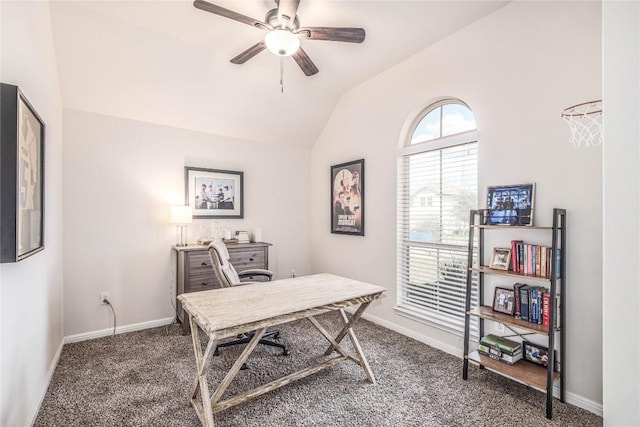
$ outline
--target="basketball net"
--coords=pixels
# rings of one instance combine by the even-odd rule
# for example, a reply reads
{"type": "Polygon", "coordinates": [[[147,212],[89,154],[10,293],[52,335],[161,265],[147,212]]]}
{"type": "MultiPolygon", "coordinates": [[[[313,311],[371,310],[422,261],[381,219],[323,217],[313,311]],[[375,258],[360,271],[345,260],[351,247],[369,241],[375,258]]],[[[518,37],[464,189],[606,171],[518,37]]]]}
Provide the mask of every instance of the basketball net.
{"type": "Polygon", "coordinates": [[[594,146],[593,147],[601,145],[602,141],[602,100],[596,100],[578,104],[567,108],[561,113],[562,118],[566,120],[571,130],[571,136],[570,141],[575,148],[594,146]]]}

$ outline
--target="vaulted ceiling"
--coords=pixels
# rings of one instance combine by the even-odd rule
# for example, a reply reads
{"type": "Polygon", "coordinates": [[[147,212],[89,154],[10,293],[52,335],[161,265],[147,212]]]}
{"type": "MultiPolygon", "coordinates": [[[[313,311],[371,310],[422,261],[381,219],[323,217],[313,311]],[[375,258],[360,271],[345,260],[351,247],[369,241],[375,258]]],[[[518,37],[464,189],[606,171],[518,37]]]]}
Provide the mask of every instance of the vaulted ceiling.
{"type": "MultiPolygon", "coordinates": [[[[506,1],[383,1],[301,0],[297,15],[303,26],[362,27],[367,31],[363,44],[303,40],[302,46],[319,69],[319,73],[310,77],[304,75],[292,58],[282,60],[284,93],[280,84],[280,58],[265,50],[241,66],[230,63],[230,59],[262,39],[265,31],[194,8],[191,1],[54,1],[51,6],[57,59],[64,107],[254,141],[309,146],[314,143],[342,94],[350,89],[504,5],[506,1]]],[[[215,4],[262,21],[267,11],[276,7],[274,0],[248,0],[222,1],[210,0],[215,4]]]]}

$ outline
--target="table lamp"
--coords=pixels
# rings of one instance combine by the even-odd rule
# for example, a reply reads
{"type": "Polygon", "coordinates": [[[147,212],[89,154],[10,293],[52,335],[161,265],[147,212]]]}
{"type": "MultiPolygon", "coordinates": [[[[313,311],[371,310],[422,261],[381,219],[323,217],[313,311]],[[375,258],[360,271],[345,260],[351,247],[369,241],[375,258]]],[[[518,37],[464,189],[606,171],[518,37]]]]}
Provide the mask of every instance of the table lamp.
{"type": "Polygon", "coordinates": [[[179,231],[180,236],[179,243],[176,244],[176,246],[187,246],[186,239],[187,237],[186,232],[187,224],[192,223],[192,211],[190,206],[171,206],[171,223],[176,224],[179,231]]]}

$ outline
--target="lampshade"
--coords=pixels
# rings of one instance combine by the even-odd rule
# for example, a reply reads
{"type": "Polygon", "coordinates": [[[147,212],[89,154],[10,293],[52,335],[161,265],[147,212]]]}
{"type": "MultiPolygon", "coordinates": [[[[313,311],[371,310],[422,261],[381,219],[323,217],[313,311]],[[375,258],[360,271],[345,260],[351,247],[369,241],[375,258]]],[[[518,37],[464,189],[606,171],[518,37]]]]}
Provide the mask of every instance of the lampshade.
{"type": "Polygon", "coordinates": [[[190,206],[171,206],[171,223],[176,224],[188,224],[192,223],[192,210],[190,206]]]}
{"type": "Polygon", "coordinates": [[[286,29],[276,29],[267,33],[265,37],[265,42],[267,49],[276,55],[281,56],[290,56],[297,51],[300,45],[300,40],[297,35],[286,29]]]}

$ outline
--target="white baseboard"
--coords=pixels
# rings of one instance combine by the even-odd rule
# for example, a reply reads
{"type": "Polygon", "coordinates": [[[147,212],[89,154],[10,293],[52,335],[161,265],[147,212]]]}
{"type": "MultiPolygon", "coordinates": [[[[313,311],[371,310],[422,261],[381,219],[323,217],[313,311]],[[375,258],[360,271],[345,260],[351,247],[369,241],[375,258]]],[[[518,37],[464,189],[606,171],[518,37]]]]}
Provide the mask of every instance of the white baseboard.
{"type": "MultiPolygon", "coordinates": [[[[175,317],[171,317],[133,324],[117,327],[116,328],[115,333],[118,334],[136,331],[169,325],[175,321],[175,317]]],[[[64,344],[72,343],[94,339],[109,336],[113,334],[113,328],[106,329],[67,336],[64,339],[64,344]]]]}
{"type": "Polygon", "coordinates": [[[423,343],[452,355],[462,358],[463,354],[462,349],[443,343],[425,335],[416,332],[375,316],[365,313],[361,316],[363,318],[377,324],[414,339],[423,343]]]}
{"type": "MultiPolygon", "coordinates": [[[[427,336],[372,315],[364,313],[362,317],[363,318],[377,324],[414,339],[435,348],[457,357],[462,358],[463,354],[462,350],[457,348],[433,339],[427,336]]],[[[565,390],[565,402],[581,408],[600,416],[603,416],[603,404],[592,401],[574,393],[569,392],[565,390]]],[[[554,386],[554,397],[559,398],[560,392],[559,385],[554,386]]]]}
{"type": "Polygon", "coordinates": [[[34,425],[40,409],[46,395],[46,393],[50,384],[54,373],[60,358],[62,349],[64,344],[64,340],[61,341],[48,369],[44,386],[41,391],[37,407],[32,417],[32,422],[28,425],[34,425]]]}

